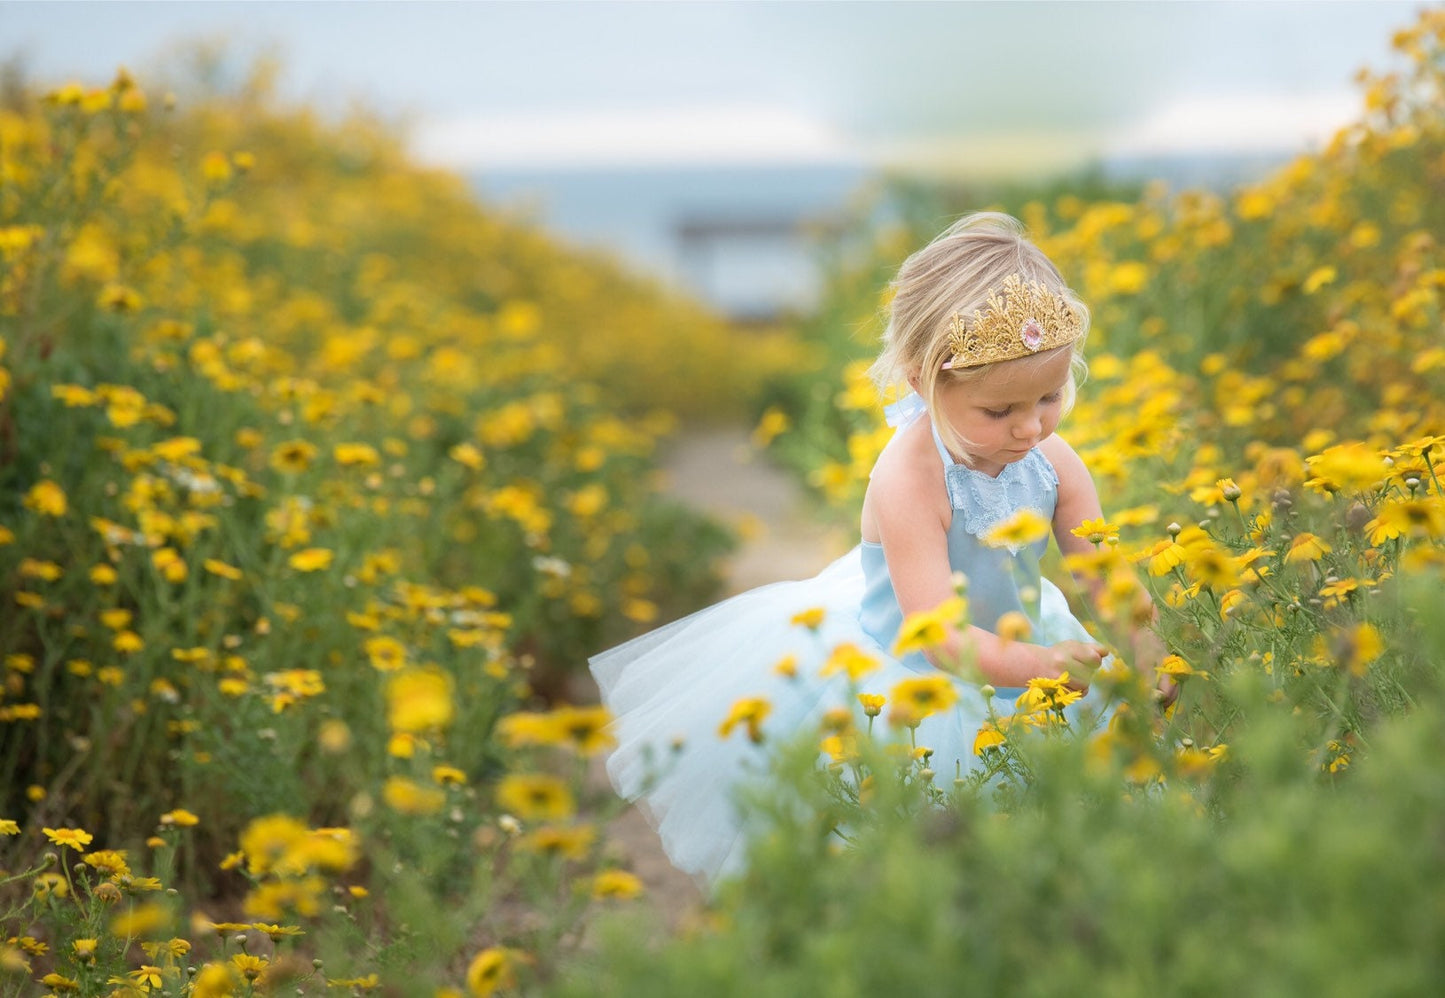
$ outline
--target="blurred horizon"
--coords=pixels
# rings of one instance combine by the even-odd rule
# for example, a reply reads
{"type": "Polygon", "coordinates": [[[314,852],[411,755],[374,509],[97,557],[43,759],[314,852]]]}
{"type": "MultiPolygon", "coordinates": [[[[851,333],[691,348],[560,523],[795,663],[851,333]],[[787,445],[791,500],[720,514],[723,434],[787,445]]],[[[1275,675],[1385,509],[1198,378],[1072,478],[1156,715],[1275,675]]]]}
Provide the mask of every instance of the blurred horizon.
{"type": "Polygon", "coordinates": [[[1363,106],[1351,78],[1361,67],[1390,68],[1390,33],[1409,24],[1419,4],[1405,2],[915,3],[42,3],[8,0],[0,8],[0,55],[20,76],[40,83],[103,82],[122,64],[149,83],[191,72],[234,86],[262,60],[274,60],[278,96],[334,115],[358,104],[396,123],[416,159],[464,175],[482,196],[574,241],[604,248],[740,318],[806,307],[818,289],[808,232],[838,219],[861,184],[883,172],[959,181],[1040,181],[1089,169],[1130,180],[1161,175],[1190,184],[1231,182],[1322,144],[1363,106]]]}

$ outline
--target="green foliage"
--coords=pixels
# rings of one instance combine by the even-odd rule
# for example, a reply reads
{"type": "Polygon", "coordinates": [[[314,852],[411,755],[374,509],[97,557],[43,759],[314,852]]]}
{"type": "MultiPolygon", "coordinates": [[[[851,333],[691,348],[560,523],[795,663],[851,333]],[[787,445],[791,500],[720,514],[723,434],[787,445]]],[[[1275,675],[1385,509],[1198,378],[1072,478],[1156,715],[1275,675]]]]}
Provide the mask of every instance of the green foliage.
{"type": "Polygon", "coordinates": [[[1435,889],[1445,871],[1445,786],[1437,761],[1445,745],[1445,632],[1428,609],[1428,583],[1421,579],[1412,600],[1431,670],[1417,682],[1414,709],[1382,719],[1369,735],[1370,753],[1343,777],[1323,776],[1300,749],[1313,723],[1273,704],[1258,674],[1244,669],[1222,680],[1253,719],[1212,777],[1132,783],[1083,739],[1039,737],[1019,741],[1034,777],[1022,794],[963,788],[943,807],[928,803],[921,786],[880,777],[868,822],[857,825],[849,848],[829,849],[827,831],[837,800],[818,773],[815,742],[803,742],[782,759],[777,780],[755,790],[754,812],[765,822],[744,877],[723,887],[704,932],[658,945],[646,942],[634,923],[616,924],[597,958],[582,963],[561,994],[835,995],[996,993],[1044,995],[1078,992],[1136,995],[1427,993],[1444,972],[1445,928],[1435,889]]]}

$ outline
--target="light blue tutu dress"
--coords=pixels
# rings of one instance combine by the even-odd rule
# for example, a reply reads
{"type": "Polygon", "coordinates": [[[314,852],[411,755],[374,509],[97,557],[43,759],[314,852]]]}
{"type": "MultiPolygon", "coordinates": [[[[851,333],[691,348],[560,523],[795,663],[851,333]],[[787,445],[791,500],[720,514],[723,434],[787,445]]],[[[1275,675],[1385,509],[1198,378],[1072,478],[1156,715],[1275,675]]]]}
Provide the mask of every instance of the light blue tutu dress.
{"type": "MultiPolygon", "coordinates": [[[[766,585],[730,598],[589,659],[618,743],[606,766],[617,793],[638,805],[655,825],[673,865],[709,883],[739,870],[745,857],[744,820],[735,807],[733,787],[757,771],[764,746],[818,727],[825,712],[839,705],[857,711],[856,692],[887,694],[900,680],[943,674],[916,651],[901,658],[890,653],[903,619],[880,544],[864,541],[811,579],[766,585]],[[818,675],[830,649],[849,641],[883,664],[850,688],[845,675],[818,675]],[[717,732],[735,701],[762,696],[772,708],[760,726],[765,739],[761,748],[739,730],[724,738],[717,732]],[[817,607],[825,612],[816,632],[790,622],[796,614],[817,607]],[[779,674],[776,666],[789,655],[797,659],[793,678],[779,674]]],[[[1052,520],[1059,482],[1051,464],[1037,447],[993,477],[954,462],[934,430],[953,514],[947,538],[950,566],[966,575],[970,621],[990,631],[1008,611],[1023,612],[1033,624],[1032,643],[1091,639],[1056,586],[1039,574],[1047,538],[1016,550],[988,547],[980,540],[992,527],[1025,507],[1052,520]]],[[[916,732],[916,744],[933,748],[932,769],[951,778],[957,761],[965,772],[980,764],[972,744],[988,713],[978,686],[950,676],[960,696],[953,708],[924,718],[916,732]]],[[[890,422],[903,426],[922,415],[921,403],[912,396],[890,410],[890,422]]],[[[1021,689],[998,689],[993,705],[998,714],[1009,714],[1021,689]]],[[[1098,706],[1093,693],[1069,710],[1082,718],[1098,706]]]]}

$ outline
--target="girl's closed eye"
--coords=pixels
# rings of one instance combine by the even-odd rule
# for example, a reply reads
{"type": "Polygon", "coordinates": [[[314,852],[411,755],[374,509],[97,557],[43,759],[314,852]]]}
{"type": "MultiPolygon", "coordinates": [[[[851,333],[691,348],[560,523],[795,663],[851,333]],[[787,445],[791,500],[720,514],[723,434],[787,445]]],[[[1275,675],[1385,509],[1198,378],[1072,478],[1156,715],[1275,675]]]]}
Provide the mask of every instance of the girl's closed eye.
{"type": "MultiPolygon", "coordinates": [[[[982,408],[982,412],[991,419],[1004,419],[1012,413],[1013,405],[1002,409],[982,408]]],[[[1064,392],[1060,389],[1040,398],[1040,404],[1053,404],[1062,400],[1064,392]]]]}

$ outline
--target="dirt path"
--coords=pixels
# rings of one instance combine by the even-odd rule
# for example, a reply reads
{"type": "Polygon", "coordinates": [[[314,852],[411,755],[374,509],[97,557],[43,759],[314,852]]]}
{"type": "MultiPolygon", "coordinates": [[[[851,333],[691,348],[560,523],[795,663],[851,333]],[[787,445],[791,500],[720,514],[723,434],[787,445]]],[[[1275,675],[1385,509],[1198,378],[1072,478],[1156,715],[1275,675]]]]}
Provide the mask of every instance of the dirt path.
{"type": "MultiPolygon", "coordinates": [[[[810,577],[847,549],[853,540],[851,534],[824,526],[808,515],[803,491],[790,474],[753,453],[746,432],[738,428],[689,433],[676,439],[660,461],[668,494],[734,528],[740,536],[740,545],[725,567],[728,592],[735,593],[774,581],[810,577]]],[[[641,813],[631,807],[605,829],[605,837],[625,865],[644,882],[649,901],[665,923],[673,928],[684,922],[702,899],[698,888],[689,877],[670,865],[655,832],[641,813]]],[[[590,776],[595,786],[608,787],[602,758],[595,759],[590,776]]]]}

